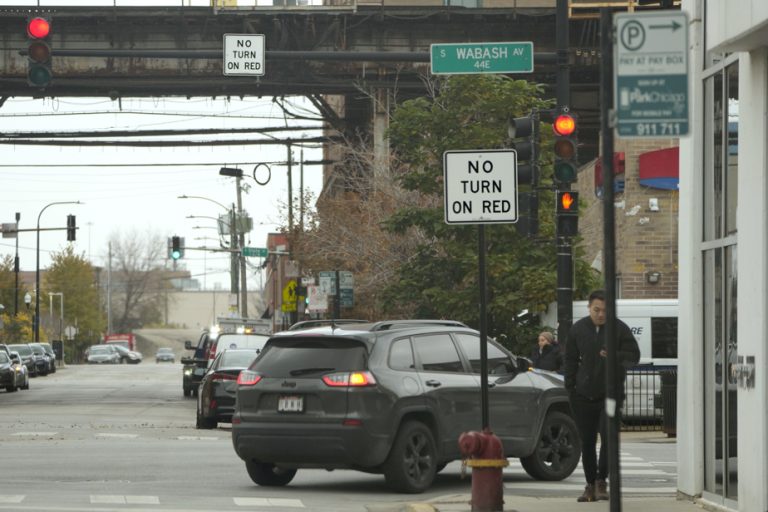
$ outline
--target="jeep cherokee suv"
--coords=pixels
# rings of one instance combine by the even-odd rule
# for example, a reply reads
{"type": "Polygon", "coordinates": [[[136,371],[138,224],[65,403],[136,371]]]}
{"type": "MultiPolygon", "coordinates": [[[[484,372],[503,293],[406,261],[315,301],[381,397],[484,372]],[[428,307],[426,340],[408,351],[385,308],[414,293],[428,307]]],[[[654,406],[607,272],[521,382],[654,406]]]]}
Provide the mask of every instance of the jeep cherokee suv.
{"type": "MultiPolygon", "coordinates": [[[[255,483],[265,486],[288,485],[299,468],[347,468],[383,474],[389,486],[400,492],[419,493],[429,488],[436,474],[449,462],[461,458],[457,441],[462,432],[481,429],[480,366],[480,333],[455,322],[416,323],[412,321],[318,327],[313,329],[282,332],[270,338],[260,356],[238,378],[232,434],[234,448],[255,483]]],[[[518,358],[490,339],[488,353],[490,427],[502,442],[507,457],[519,457],[527,473],[540,480],[561,480],[571,475],[580,458],[580,444],[561,376],[553,373],[529,369],[527,359],[518,358]]]]}

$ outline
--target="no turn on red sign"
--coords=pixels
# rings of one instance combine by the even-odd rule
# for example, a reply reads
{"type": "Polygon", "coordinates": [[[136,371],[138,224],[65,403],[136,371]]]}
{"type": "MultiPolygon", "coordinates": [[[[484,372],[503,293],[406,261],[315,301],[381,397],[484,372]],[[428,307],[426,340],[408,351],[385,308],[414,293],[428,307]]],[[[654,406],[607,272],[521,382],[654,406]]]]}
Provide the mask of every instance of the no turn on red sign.
{"type": "Polygon", "coordinates": [[[517,156],[515,150],[458,150],[445,152],[443,160],[444,168],[444,207],[445,223],[452,224],[515,223],[518,218],[517,183],[517,156]]]}
{"type": "Polygon", "coordinates": [[[263,76],[265,73],[264,67],[265,59],[265,36],[262,34],[224,34],[223,51],[223,72],[224,76],[263,76]]]}

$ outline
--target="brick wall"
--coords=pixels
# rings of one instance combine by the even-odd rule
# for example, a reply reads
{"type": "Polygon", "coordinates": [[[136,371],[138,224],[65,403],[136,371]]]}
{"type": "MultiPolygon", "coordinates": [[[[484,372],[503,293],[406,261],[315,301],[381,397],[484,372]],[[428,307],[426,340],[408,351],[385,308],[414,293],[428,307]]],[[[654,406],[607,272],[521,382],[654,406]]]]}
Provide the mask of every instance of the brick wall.
{"type": "MultiPolygon", "coordinates": [[[[624,192],[615,194],[614,210],[616,231],[616,268],[618,281],[617,298],[676,298],[678,283],[678,192],[651,188],[639,184],[639,156],[644,153],[679,145],[676,139],[621,140],[617,138],[615,152],[625,152],[624,192]],[[649,205],[651,198],[658,201],[658,211],[652,211],[649,205]],[[657,283],[648,281],[658,276],[657,283]]],[[[577,188],[580,193],[580,232],[586,256],[597,269],[602,270],[603,244],[603,202],[595,194],[594,170],[596,161],[591,161],[579,170],[577,188]]]]}

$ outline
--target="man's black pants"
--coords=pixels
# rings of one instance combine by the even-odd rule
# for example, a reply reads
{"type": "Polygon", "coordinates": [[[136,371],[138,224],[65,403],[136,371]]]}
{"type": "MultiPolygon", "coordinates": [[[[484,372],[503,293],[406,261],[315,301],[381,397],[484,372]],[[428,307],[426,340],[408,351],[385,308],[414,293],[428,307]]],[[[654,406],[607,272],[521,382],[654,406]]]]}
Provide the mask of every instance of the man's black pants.
{"type": "Polygon", "coordinates": [[[582,462],[585,478],[588,484],[594,484],[596,479],[607,480],[608,472],[607,439],[607,424],[605,410],[605,399],[591,400],[572,391],[570,395],[570,401],[576,424],[582,441],[582,462]],[[600,435],[601,443],[599,457],[597,459],[596,446],[598,432],[600,435]]]}

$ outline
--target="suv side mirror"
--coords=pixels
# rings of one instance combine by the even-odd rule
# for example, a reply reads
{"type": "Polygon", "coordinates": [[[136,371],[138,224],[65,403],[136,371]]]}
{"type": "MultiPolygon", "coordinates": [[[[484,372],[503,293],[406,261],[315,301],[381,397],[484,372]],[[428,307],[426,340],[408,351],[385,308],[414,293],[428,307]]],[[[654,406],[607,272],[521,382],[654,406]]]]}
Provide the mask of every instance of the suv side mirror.
{"type": "Polygon", "coordinates": [[[191,342],[190,340],[186,340],[184,343],[184,348],[187,350],[193,350],[196,348],[194,347],[193,347],[191,342]]]}
{"type": "Polygon", "coordinates": [[[532,361],[527,358],[518,355],[517,360],[517,370],[520,372],[526,372],[533,367],[532,361]]]}
{"type": "Polygon", "coordinates": [[[181,359],[180,357],[180,362],[185,365],[189,365],[194,364],[194,359],[189,357],[182,357],[181,359]]]}
{"type": "Polygon", "coordinates": [[[10,360],[16,363],[20,363],[21,361],[20,357],[17,352],[16,354],[15,352],[10,354],[10,360]]]}

